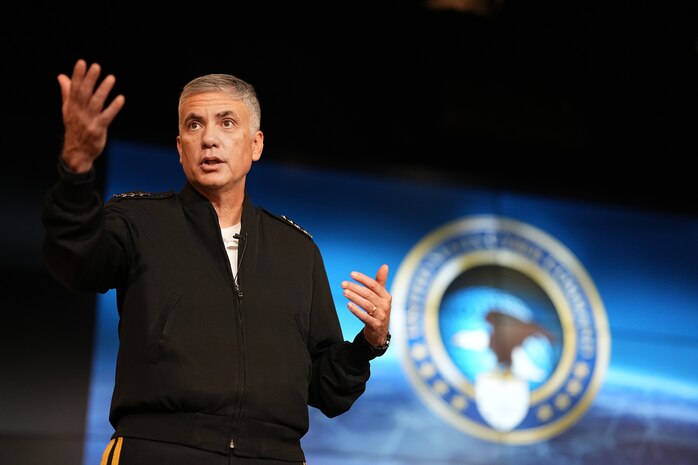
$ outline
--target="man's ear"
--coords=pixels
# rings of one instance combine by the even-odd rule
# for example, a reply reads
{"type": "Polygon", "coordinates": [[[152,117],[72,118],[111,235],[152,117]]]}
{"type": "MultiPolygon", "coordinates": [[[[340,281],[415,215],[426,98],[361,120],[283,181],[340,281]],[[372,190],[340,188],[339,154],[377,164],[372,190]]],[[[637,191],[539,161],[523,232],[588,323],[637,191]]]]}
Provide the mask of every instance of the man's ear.
{"type": "Polygon", "coordinates": [[[257,131],[254,136],[252,143],[253,143],[253,155],[252,157],[253,161],[258,161],[261,157],[263,149],[264,143],[264,136],[262,131],[257,131]]]}

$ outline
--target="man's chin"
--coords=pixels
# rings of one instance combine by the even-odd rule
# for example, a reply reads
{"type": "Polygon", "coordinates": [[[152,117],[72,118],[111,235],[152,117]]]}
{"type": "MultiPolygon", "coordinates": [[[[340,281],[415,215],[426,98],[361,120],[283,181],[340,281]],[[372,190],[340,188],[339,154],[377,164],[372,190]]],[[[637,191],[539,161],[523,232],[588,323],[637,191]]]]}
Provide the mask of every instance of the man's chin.
{"type": "Polygon", "coordinates": [[[230,190],[231,186],[230,180],[224,180],[219,177],[207,176],[197,176],[196,179],[190,180],[190,182],[200,193],[209,198],[226,190],[230,190]]]}

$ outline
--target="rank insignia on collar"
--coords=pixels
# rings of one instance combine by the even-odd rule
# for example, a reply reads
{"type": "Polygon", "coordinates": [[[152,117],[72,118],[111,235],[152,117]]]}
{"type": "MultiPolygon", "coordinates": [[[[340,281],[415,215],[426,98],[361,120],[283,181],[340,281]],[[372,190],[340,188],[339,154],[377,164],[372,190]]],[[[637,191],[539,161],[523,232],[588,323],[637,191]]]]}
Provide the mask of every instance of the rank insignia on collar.
{"type": "Polygon", "coordinates": [[[130,192],[120,193],[112,195],[112,200],[137,199],[163,199],[171,197],[175,194],[171,191],[155,193],[143,191],[132,191],[130,192]]]}
{"type": "Polygon", "coordinates": [[[312,239],[313,237],[310,233],[292,220],[285,215],[280,215],[281,219],[282,219],[293,227],[307,236],[312,239]]]}

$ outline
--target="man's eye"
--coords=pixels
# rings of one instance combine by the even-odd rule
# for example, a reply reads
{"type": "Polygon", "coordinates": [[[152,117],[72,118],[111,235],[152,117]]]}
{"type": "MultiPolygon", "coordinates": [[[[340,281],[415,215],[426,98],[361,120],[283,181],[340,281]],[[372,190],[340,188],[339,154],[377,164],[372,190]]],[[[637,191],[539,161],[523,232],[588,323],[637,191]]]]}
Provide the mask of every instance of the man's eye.
{"type": "Polygon", "coordinates": [[[230,128],[234,127],[234,121],[232,120],[227,119],[222,121],[222,126],[226,128],[230,128]]]}
{"type": "Polygon", "coordinates": [[[190,130],[194,130],[200,127],[200,126],[199,122],[195,121],[191,121],[188,123],[188,127],[190,130]]]}

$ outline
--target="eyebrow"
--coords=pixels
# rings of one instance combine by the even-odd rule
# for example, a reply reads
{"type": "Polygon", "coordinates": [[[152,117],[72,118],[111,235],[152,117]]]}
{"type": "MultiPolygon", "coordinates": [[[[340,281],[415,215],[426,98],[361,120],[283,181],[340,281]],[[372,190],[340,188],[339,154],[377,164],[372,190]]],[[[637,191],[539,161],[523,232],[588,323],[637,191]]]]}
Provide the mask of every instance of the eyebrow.
{"type": "MultiPolygon", "coordinates": [[[[231,115],[237,119],[239,118],[238,114],[232,110],[225,110],[216,114],[215,116],[218,120],[224,117],[231,116],[231,115]]],[[[183,120],[185,123],[192,120],[199,120],[203,119],[203,116],[197,113],[193,112],[187,115],[183,120]]]]}

